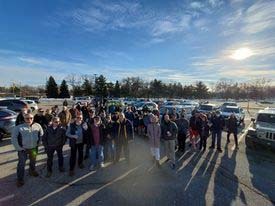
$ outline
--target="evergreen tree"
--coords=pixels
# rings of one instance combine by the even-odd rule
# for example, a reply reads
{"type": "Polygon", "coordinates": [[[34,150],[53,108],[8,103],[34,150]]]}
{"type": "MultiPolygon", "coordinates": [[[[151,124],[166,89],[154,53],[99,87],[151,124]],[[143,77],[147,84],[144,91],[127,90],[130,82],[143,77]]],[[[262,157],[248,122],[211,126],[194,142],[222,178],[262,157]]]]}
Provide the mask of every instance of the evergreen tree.
{"type": "Polygon", "coordinates": [[[107,89],[107,85],[106,78],[102,75],[100,75],[97,79],[96,77],[95,84],[95,92],[96,96],[101,97],[107,97],[108,94],[107,89]]]}
{"type": "Polygon", "coordinates": [[[59,97],[62,98],[70,98],[70,94],[68,88],[67,82],[64,80],[63,80],[60,87],[60,92],[59,97]]]}
{"type": "Polygon", "coordinates": [[[92,90],[92,85],[91,81],[87,78],[85,78],[83,83],[82,86],[83,93],[85,96],[89,96],[92,95],[93,91],[92,90]]]}
{"type": "Polygon", "coordinates": [[[119,81],[116,81],[114,89],[114,97],[120,97],[121,93],[121,91],[119,81]]]}
{"type": "Polygon", "coordinates": [[[204,99],[208,97],[208,87],[201,81],[200,81],[196,83],[195,90],[195,97],[199,99],[204,99]]]}
{"type": "Polygon", "coordinates": [[[46,94],[47,98],[58,98],[58,87],[56,83],[54,78],[51,76],[50,75],[49,79],[46,84],[46,94]]]}

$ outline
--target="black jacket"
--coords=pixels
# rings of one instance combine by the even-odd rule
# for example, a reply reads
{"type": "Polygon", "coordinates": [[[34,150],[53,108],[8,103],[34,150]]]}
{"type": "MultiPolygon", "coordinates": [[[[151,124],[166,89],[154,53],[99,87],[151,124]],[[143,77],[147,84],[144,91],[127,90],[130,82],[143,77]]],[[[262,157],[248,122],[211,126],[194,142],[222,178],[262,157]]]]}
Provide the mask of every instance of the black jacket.
{"type": "Polygon", "coordinates": [[[48,147],[63,146],[65,144],[66,140],[66,130],[60,126],[55,129],[51,126],[47,128],[42,138],[43,144],[46,148],[48,147]]]}
{"type": "Polygon", "coordinates": [[[162,137],[165,140],[175,140],[177,138],[178,132],[178,128],[175,122],[170,121],[166,122],[164,120],[164,122],[161,127],[162,137]],[[169,136],[167,134],[168,131],[173,135],[169,136]]]}
{"type": "Polygon", "coordinates": [[[236,117],[232,118],[228,118],[227,121],[227,127],[229,132],[236,132],[238,129],[238,121],[236,117]]]}
{"type": "Polygon", "coordinates": [[[118,122],[120,121],[115,122],[113,126],[114,126],[114,131],[115,133],[114,138],[121,138],[121,135],[120,137],[119,132],[122,133],[121,129],[126,129],[126,133],[127,137],[126,137],[129,141],[129,139],[133,139],[133,130],[131,122],[128,120],[126,119],[122,122],[118,122]]]}

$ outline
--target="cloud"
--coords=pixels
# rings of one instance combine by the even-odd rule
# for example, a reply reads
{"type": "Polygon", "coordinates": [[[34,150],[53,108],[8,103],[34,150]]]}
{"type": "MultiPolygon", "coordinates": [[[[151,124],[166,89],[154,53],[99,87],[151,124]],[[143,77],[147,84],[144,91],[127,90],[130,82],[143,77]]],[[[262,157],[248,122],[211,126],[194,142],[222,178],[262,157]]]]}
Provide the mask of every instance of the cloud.
{"type": "Polygon", "coordinates": [[[244,34],[255,34],[274,29],[275,27],[275,1],[255,1],[257,2],[251,5],[247,8],[243,7],[236,10],[228,14],[223,17],[220,23],[223,27],[223,35],[228,36],[235,34],[239,34],[240,32],[244,34]]]}

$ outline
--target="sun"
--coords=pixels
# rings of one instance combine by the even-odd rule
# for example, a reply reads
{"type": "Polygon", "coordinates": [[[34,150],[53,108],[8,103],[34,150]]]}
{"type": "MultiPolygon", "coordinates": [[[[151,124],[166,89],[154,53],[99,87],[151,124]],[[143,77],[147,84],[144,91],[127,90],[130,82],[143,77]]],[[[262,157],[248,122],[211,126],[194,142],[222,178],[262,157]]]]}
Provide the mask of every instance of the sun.
{"type": "Polygon", "coordinates": [[[253,55],[253,53],[251,49],[247,48],[240,48],[236,50],[235,50],[231,56],[230,57],[235,60],[243,60],[248,58],[253,55]]]}

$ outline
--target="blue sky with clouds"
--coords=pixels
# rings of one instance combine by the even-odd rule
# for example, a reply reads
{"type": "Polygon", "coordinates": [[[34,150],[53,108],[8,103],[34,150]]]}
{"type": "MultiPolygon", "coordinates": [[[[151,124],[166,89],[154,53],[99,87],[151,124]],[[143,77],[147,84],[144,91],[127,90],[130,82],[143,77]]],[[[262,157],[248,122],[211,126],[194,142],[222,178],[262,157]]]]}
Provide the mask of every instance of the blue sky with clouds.
{"type": "Polygon", "coordinates": [[[117,1],[97,0],[84,1],[52,0],[43,1],[31,0],[26,1],[14,0],[10,1],[2,0],[0,4],[0,86],[7,86],[16,83],[37,85],[45,83],[47,77],[53,75],[58,82],[70,74],[103,74],[111,81],[119,80],[128,76],[139,76],[146,80],[157,78],[167,82],[179,82],[187,84],[200,80],[210,83],[225,78],[241,81],[262,77],[275,79],[275,0],[262,1],[228,0],[207,0],[203,1],[181,0],[168,1],[164,0],[117,1]]]}

